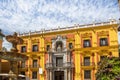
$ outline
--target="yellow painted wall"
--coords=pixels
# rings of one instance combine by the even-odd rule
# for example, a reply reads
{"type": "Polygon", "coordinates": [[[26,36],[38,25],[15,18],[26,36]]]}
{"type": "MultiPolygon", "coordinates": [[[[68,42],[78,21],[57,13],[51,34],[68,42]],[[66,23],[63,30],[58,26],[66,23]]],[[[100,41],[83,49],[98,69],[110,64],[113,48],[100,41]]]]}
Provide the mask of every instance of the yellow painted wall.
{"type": "MultiPolygon", "coordinates": [[[[95,80],[95,74],[96,70],[97,72],[97,66],[98,68],[97,64],[100,59],[99,59],[101,55],[105,55],[109,56],[109,53],[112,52],[112,55],[118,57],[118,38],[117,25],[119,24],[107,24],[109,25],[94,26],[86,28],[81,28],[73,30],[69,30],[63,31],[46,33],[33,35],[29,36],[25,36],[21,37],[25,41],[27,42],[23,44],[24,45],[28,46],[27,47],[27,51],[29,52],[25,53],[25,54],[29,56],[30,58],[28,61],[28,65],[29,65],[33,64],[31,63],[32,59],[40,57],[40,63],[39,61],[40,66],[43,70],[44,73],[45,69],[45,52],[46,50],[45,37],[49,36],[66,35],[73,33],[75,37],[74,42],[75,64],[74,62],[75,66],[75,77],[74,75],[75,79],[73,80],[84,80],[84,70],[91,70],[91,74],[94,75],[94,78],[92,75],[91,77],[92,79],[90,80],[95,80]],[[98,36],[100,37],[98,38],[102,37],[108,37],[109,35],[109,46],[105,46],[101,47],[98,45],[98,39],[97,40],[98,35],[96,34],[100,33],[100,31],[102,36],[98,36]],[[94,66],[84,67],[86,66],[81,66],[81,62],[83,62],[85,56],[90,56],[90,61],[92,62],[93,60],[95,64],[94,66]],[[91,45],[92,43],[92,47],[88,48],[83,48],[82,45],[82,39],[87,39],[88,38],[92,40],[91,45]],[[39,52],[32,52],[32,45],[35,44],[39,44],[39,52]],[[31,41],[36,39],[40,40],[39,41],[39,43],[35,43],[31,41]],[[104,32],[108,31],[108,35],[107,36],[104,32]],[[89,34],[90,32],[91,36],[90,37],[89,34]],[[84,38],[82,38],[83,36],[81,35],[84,35],[84,37],[84,38]],[[86,36],[88,36],[89,37],[85,37],[86,36]],[[86,34],[87,32],[88,34],[86,34]]],[[[45,76],[47,76],[44,74],[40,75],[39,73],[38,75],[40,80],[45,80],[45,76]]],[[[22,45],[18,45],[18,49],[20,53],[20,48],[22,45]]],[[[30,74],[31,74],[31,70],[32,69],[28,69],[28,73],[30,74]]],[[[28,74],[26,75],[29,76],[28,74]]],[[[31,75],[29,75],[31,76],[33,75],[31,75]]]]}

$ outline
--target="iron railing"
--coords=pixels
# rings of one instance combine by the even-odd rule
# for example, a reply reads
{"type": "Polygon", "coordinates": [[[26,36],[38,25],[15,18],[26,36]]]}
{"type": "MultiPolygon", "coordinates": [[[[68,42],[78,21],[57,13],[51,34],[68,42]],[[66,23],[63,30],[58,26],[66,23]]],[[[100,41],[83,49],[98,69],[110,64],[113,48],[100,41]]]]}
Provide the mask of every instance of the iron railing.
{"type": "Polygon", "coordinates": [[[94,66],[96,64],[93,62],[85,62],[81,63],[81,66],[94,66]]]}
{"type": "Polygon", "coordinates": [[[31,65],[28,67],[33,68],[39,68],[41,66],[37,65],[31,65]]]}

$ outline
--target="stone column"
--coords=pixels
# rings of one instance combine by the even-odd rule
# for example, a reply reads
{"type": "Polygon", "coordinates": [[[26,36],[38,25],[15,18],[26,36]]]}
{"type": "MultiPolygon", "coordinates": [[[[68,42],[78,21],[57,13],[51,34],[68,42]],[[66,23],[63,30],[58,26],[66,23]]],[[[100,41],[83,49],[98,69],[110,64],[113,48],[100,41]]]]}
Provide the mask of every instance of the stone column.
{"type": "Polygon", "coordinates": [[[49,80],[50,78],[50,70],[47,70],[47,77],[46,75],[47,78],[45,79],[49,80]]]}
{"type": "Polygon", "coordinates": [[[66,70],[65,68],[64,73],[64,80],[68,80],[67,68],[66,70]]]}
{"type": "Polygon", "coordinates": [[[50,70],[50,79],[48,80],[52,80],[52,70],[50,70]]]}
{"type": "Polygon", "coordinates": [[[68,80],[71,80],[71,72],[69,68],[68,73],[68,80]]]}

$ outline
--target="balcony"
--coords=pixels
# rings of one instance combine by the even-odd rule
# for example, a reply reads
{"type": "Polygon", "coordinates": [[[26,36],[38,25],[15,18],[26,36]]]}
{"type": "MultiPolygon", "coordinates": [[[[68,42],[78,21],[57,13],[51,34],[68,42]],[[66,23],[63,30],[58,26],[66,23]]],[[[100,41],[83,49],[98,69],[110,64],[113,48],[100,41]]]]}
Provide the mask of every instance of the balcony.
{"type": "Polygon", "coordinates": [[[29,68],[34,71],[35,69],[35,71],[39,69],[40,66],[38,65],[30,65],[29,68]]]}
{"type": "Polygon", "coordinates": [[[91,69],[95,68],[95,63],[93,62],[85,62],[81,63],[81,68],[86,69],[91,69]]]}
{"type": "Polygon", "coordinates": [[[58,63],[60,64],[56,63],[46,63],[46,66],[45,64],[46,68],[47,69],[60,68],[73,68],[74,66],[73,62],[68,62],[64,63],[58,63]]]}
{"type": "Polygon", "coordinates": [[[21,65],[20,67],[19,65],[19,70],[22,71],[27,71],[28,70],[28,66],[26,65],[21,65]]]}

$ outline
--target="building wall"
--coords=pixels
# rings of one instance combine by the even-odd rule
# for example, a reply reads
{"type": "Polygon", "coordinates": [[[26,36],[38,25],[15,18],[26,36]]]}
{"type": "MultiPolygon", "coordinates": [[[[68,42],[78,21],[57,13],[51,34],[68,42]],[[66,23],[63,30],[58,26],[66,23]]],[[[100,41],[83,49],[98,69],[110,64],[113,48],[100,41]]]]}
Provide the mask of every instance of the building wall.
{"type": "MultiPolygon", "coordinates": [[[[0,52],[2,48],[3,37],[4,36],[0,34],[0,52]]],[[[1,72],[1,58],[0,60],[0,74],[1,72]]],[[[1,32],[0,31],[0,33],[1,33],[1,32]]]]}
{"type": "Polygon", "coordinates": [[[74,70],[73,77],[74,79],[71,80],[84,80],[84,71],[87,70],[91,70],[91,80],[95,80],[95,74],[98,68],[98,63],[100,60],[100,56],[108,56],[112,55],[113,56],[118,57],[118,35],[117,28],[118,24],[109,22],[111,23],[103,25],[102,23],[98,25],[94,25],[94,24],[89,27],[77,28],[77,26],[75,26],[75,29],[64,30],[60,30],[52,32],[45,33],[39,34],[31,34],[23,36],[20,37],[23,38],[24,42],[23,44],[17,46],[19,51],[20,52],[21,52],[21,48],[22,46],[26,46],[28,51],[22,54],[25,54],[30,57],[29,58],[26,62],[27,67],[19,69],[19,72],[25,71],[26,75],[32,79],[32,72],[35,71],[39,72],[39,68],[42,68],[43,72],[43,74],[41,74],[37,73],[38,79],[39,80],[46,80],[47,74],[47,72],[45,66],[46,62],[48,58],[48,55],[46,50],[46,46],[48,45],[52,46],[52,39],[58,37],[56,36],[60,35],[64,37],[67,37],[67,42],[66,46],[68,46],[69,43],[73,43],[72,56],[74,64],[74,67],[73,72],[74,70]],[[108,42],[108,46],[99,46],[100,38],[107,38],[108,42]],[[32,66],[32,60],[37,58],[39,67],[37,68],[30,67],[31,64],[32,66]],[[92,63],[88,66],[82,65],[84,62],[84,57],[90,57],[90,63],[92,63]],[[84,48],[83,46],[84,42],[82,41],[90,39],[91,47],[88,47],[84,48]],[[38,45],[38,51],[36,52],[32,52],[32,45],[36,45],[34,44],[38,45]]]}

